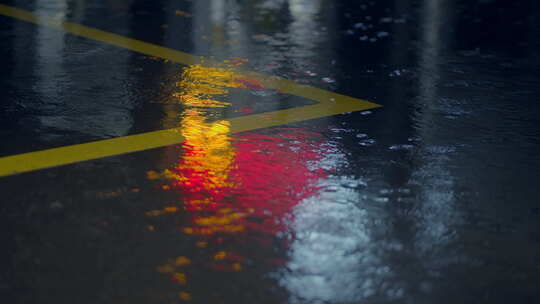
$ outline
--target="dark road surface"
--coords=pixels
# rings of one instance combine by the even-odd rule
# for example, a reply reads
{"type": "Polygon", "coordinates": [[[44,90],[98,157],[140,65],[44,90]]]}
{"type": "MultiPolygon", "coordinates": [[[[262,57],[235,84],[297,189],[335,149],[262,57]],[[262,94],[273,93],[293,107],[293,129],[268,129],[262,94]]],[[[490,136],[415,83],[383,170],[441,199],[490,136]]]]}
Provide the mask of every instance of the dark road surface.
{"type": "Polygon", "coordinates": [[[540,295],[540,2],[533,0],[405,0],[383,1],[275,0],[0,0],[0,165],[0,241],[0,303],[56,304],[219,303],[434,303],[539,304],[540,295]],[[103,31],[91,37],[51,27],[53,21],[80,25],[138,40],[119,48],[103,31]],[[97,141],[97,145],[66,153],[31,154],[23,160],[4,157],[97,141]],[[136,134],[151,134],[138,140],[145,150],[128,154],[133,136],[109,152],[106,140],[136,134]],[[150,150],[155,131],[176,128],[177,143],[150,150]],[[335,112],[318,109],[316,119],[301,107],[319,104],[340,105],[335,112]],[[281,77],[276,86],[243,70],[281,77]],[[152,52],[136,51],[141,42],[165,47],[152,52]],[[32,22],[12,13],[14,7],[36,15],[32,22]],[[190,62],[190,55],[168,61],[172,53],[203,56],[202,62],[190,62]],[[343,108],[363,104],[363,99],[383,106],[378,108],[343,108]],[[53,160],[60,165],[40,170],[38,162],[53,160]],[[270,124],[260,114],[276,112],[277,123],[270,124]],[[108,157],[87,156],[104,148],[108,157]],[[26,165],[28,173],[13,174],[26,165]]]}

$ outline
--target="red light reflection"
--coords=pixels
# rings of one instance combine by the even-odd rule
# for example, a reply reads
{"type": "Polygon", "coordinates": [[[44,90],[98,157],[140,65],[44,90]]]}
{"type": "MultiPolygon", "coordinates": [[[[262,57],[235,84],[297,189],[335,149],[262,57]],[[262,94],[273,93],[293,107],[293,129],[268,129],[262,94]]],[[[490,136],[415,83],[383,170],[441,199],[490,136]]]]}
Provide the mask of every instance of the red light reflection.
{"type": "MultiPolygon", "coordinates": [[[[225,232],[237,232],[248,231],[274,234],[286,229],[284,224],[291,208],[303,199],[315,194],[317,190],[316,183],[325,173],[321,170],[311,170],[307,164],[320,160],[320,154],[313,149],[321,139],[319,135],[300,129],[282,129],[272,134],[252,134],[240,136],[234,145],[235,150],[234,161],[227,170],[227,178],[222,180],[220,185],[215,183],[216,174],[205,167],[195,166],[183,157],[176,168],[171,170],[178,177],[172,186],[183,194],[185,209],[192,211],[193,221],[196,227],[190,227],[188,233],[210,234],[214,231],[225,232]]],[[[184,155],[190,157],[202,152],[197,148],[185,144],[184,155]]]]}
{"type": "MultiPolygon", "coordinates": [[[[183,73],[184,79],[179,83],[184,90],[176,95],[187,108],[183,115],[181,132],[185,139],[181,147],[182,153],[176,165],[162,174],[171,181],[163,188],[178,192],[181,202],[163,209],[148,212],[148,216],[157,216],[184,211],[188,212],[190,220],[179,228],[185,234],[195,237],[196,257],[182,256],[174,258],[158,268],[158,272],[167,273],[176,284],[189,288],[191,278],[188,273],[200,273],[202,269],[223,272],[240,272],[248,267],[247,260],[274,266],[285,261],[282,256],[276,256],[276,251],[268,248],[288,242],[275,234],[286,231],[293,207],[305,198],[316,194],[318,180],[327,174],[322,170],[309,167],[321,159],[320,148],[324,138],[319,134],[296,128],[273,129],[264,133],[253,133],[231,138],[229,122],[225,121],[209,122],[205,116],[205,108],[225,107],[229,104],[214,98],[227,94],[228,88],[265,89],[258,81],[245,78],[230,70],[231,63],[223,68],[206,68],[198,65],[189,67],[183,73]],[[258,252],[256,257],[245,248],[260,248],[267,253],[258,252]]],[[[192,295],[184,290],[178,295],[181,300],[191,300],[192,295]]],[[[158,178],[160,174],[149,171],[149,178],[158,178]]]]}

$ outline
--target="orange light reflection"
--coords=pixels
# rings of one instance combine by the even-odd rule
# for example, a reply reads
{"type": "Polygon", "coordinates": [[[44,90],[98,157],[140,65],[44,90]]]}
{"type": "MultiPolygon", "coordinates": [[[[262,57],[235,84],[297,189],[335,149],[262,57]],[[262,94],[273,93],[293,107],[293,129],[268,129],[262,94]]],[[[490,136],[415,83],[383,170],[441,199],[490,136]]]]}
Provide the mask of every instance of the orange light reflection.
{"type": "MultiPolygon", "coordinates": [[[[244,78],[231,70],[242,61],[228,62],[230,68],[209,68],[197,65],[184,69],[183,80],[177,84],[183,90],[175,95],[186,108],[181,123],[185,140],[182,146],[182,155],[175,167],[162,173],[148,172],[149,179],[164,177],[169,180],[169,186],[182,197],[182,202],[177,205],[147,212],[148,216],[161,216],[187,209],[191,219],[187,225],[180,227],[181,232],[196,237],[197,258],[193,260],[184,256],[172,259],[157,270],[169,274],[172,280],[184,288],[189,285],[189,270],[199,272],[205,269],[212,271],[241,272],[247,267],[245,260],[254,258],[247,255],[240,249],[246,247],[230,245],[255,237],[256,243],[249,245],[264,248],[273,246],[277,240],[276,233],[286,230],[291,208],[317,191],[316,182],[326,173],[322,171],[309,169],[309,163],[321,159],[320,154],[315,149],[322,141],[320,135],[299,129],[279,129],[265,135],[252,133],[232,139],[230,135],[230,124],[225,120],[210,122],[205,116],[206,108],[226,107],[230,104],[216,99],[221,95],[227,95],[229,88],[264,89],[260,83],[244,78]],[[205,256],[203,263],[193,261],[201,261],[201,254],[205,256]]],[[[274,266],[281,259],[269,250],[264,262],[274,266]]],[[[180,299],[188,301],[192,294],[182,291],[180,299]]]]}

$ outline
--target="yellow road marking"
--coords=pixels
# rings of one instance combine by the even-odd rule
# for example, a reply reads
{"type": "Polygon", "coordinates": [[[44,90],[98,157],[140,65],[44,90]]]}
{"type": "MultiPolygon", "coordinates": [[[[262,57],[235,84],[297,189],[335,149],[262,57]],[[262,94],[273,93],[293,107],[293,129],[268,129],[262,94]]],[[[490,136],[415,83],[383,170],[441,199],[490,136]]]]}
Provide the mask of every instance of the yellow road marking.
{"type": "Polygon", "coordinates": [[[72,163],[101,158],[109,156],[143,150],[175,144],[180,142],[184,139],[179,133],[172,130],[164,130],[154,132],[97,141],[46,150],[27,153],[0,158],[0,176],[5,176],[72,163]]]}
{"type": "MultiPolygon", "coordinates": [[[[183,141],[179,128],[175,128],[104,140],[33,152],[0,158],[0,177],[73,163],[177,144],[183,141]]],[[[298,84],[292,81],[249,71],[240,71],[246,76],[259,79],[266,87],[285,93],[317,101],[318,104],[230,119],[233,133],[252,130],[356,111],[371,109],[381,105],[305,85],[298,84]]],[[[57,29],[76,35],[152,56],[187,65],[204,63],[212,65],[216,63],[208,59],[175,50],[69,22],[61,22],[51,17],[37,15],[27,11],[0,4],[0,15],[6,16],[57,29]]]]}
{"type": "MultiPolygon", "coordinates": [[[[145,42],[77,24],[69,22],[61,22],[53,18],[34,14],[28,11],[0,4],[0,15],[4,15],[40,25],[62,30],[69,33],[133,51],[187,65],[198,64],[215,65],[216,63],[209,59],[145,42]]],[[[369,103],[375,107],[380,106],[369,102],[305,85],[299,84],[289,80],[281,78],[248,71],[242,71],[243,74],[256,78],[262,81],[266,87],[290,94],[313,100],[321,103],[336,102],[358,102],[369,103]]]]}

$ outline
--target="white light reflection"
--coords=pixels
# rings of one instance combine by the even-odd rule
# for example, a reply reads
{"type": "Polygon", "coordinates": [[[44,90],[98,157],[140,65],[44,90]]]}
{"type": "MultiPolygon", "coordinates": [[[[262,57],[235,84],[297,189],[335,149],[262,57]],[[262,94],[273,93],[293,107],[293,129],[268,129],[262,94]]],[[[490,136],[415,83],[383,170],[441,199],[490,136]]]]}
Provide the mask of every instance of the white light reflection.
{"type": "MultiPolygon", "coordinates": [[[[307,25],[307,23],[316,25],[316,15],[320,12],[321,4],[321,0],[289,0],[289,9],[296,22],[304,24],[302,25],[307,25]]],[[[313,29],[313,26],[306,28],[306,30],[313,29]]]]}
{"type": "Polygon", "coordinates": [[[302,69],[311,69],[315,64],[314,59],[319,64],[329,59],[321,57],[321,51],[317,50],[317,46],[324,41],[329,39],[329,37],[323,36],[320,29],[321,25],[319,13],[321,13],[321,0],[289,0],[289,11],[293,18],[293,22],[289,26],[289,31],[291,46],[290,51],[295,64],[302,69]]]}
{"type": "MultiPolygon", "coordinates": [[[[292,303],[311,303],[315,302],[338,303],[357,301],[375,296],[384,287],[385,281],[391,274],[391,270],[381,258],[380,245],[374,238],[373,223],[373,214],[360,207],[363,198],[357,188],[360,181],[348,176],[331,176],[317,185],[321,190],[318,195],[304,199],[294,208],[293,215],[294,219],[290,225],[290,230],[295,237],[290,246],[289,261],[280,279],[280,284],[290,292],[292,303]]],[[[345,157],[336,147],[325,147],[327,157],[316,164],[312,164],[324,169],[337,168],[346,164],[345,157]]],[[[394,295],[400,295],[398,290],[394,295]]]]}
{"type": "MultiPolygon", "coordinates": [[[[36,84],[38,91],[42,94],[42,98],[47,99],[46,103],[59,103],[61,98],[58,86],[54,79],[59,77],[61,82],[67,76],[63,68],[64,58],[62,54],[65,47],[65,32],[52,30],[47,27],[41,26],[37,28],[36,44],[37,58],[37,71],[39,79],[36,84]]],[[[37,1],[35,13],[39,16],[44,15],[53,17],[55,21],[61,22],[65,21],[67,9],[67,1],[37,1]]],[[[46,23],[49,17],[37,17],[46,23]]]]}
{"type": "Polygon", "coordinates": [[[441,81],[441,64],[444,45],[448,43],[448,38],[444,33],[444,27],[450,27],[451,18],[452,14],[444,12],[453,12],[452,1],[436,0],[424,0],[422,7],[422,24],[421,31],[422,43],[420,60],[419,91],[420,110],[416,114],[415,118],[418,124],[418,136],[420,140],[419,151],[421,151],[421,166],[413,172],[413,181],[420,186],[419,205],[416,211],[418,218],[415,245],[415,252],[418,257],[427,267],[433,271],[451,263],[456,257],[454,253],[444,248],[455,238],[454,228],[461,220],[457,209],[454,188],[455,181],[450,169],[450,156],[454,151],[444,140],[445,129],[433,128],[433,121],[438,118],[436,114],[442,99],[438,88],[441,81]]]}
{"type": "MultiPolygon", "coordinates": [[[[118,50],[116,54],[111,54],[107,51],[102,51],[107,47],[90,41],[67,39],[66,32],[40,26],[35,37],[36,47],[36,65],[34,70],[38,79],[36,83],[36,90],[39,94],[39,102],[36,106],[39,113],[38,118],[42,127],[51,129],[61,133],[67,131],[93,135],[97,137],[120,136],[126,135],[133,125],[133,120],[130,112],[133,106],[123,81],[117,80],[129,78],[128,66],[129,60],[129,52],[118,50]]],[[[86,1],[48,0],[37,0],[35,12],[46,24],[51,17],[57,22],[71,21],[77,23],[84,23],[86,1]]],[[[130,24],[126,22],[119,28],[128,28],[130,24]]],[[[57,136],[52,133],[43,136],[57,136]]],[[[125,10],[129,9],[127,0],[125,10]]],[[[117,1],[117,5],[124,2],[117,1]]]]}

